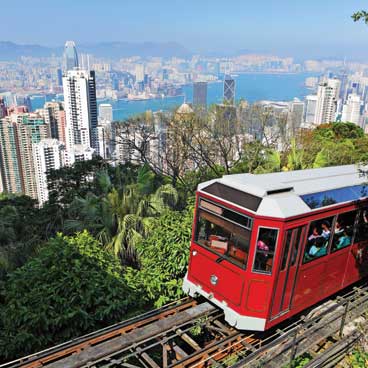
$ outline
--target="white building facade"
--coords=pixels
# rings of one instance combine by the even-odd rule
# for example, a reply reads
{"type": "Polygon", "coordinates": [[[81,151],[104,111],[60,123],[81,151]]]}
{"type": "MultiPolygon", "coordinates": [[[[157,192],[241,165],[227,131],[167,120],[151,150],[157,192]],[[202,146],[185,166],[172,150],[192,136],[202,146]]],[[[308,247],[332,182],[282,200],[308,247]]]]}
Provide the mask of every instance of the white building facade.
{"type": "Polygon", "coordinates": [[[349,94],[349,95],[346,102],[343,106],[342,114],[341,119],[342,122],[351,122],[357,125],[361,126],[362,121],[361,112],[361,108],[362,102],[360,96],[354,93],[355,94],[349,94]]]}
{"type": "Polygon", "coordinates": [[[318,87],[317,95],[316,110],[314,122],[315,125],[319,125],[323,123],[327,123],[332,122],[336,120],[337,103],[339,96],[340,86],[341,82],[337,79],[328,79],[327,82],[322,83],[318,87]]]}
{"type": "Polygon", "coordinates": [[[64,166],[65,166],[66,158],[65,146],[62,143],[55,139],[43,139],[38,143],[33,145],[33,162],[35,174],[38,200],[40,205],[43,205],[48,199],[49,195],[47,179],[47,173],[51,170],[55,169],[59,169],[64,166]]]}
{"type": "Polygon", "coordinates": [[[95,81],[94,72],[76,69],[77,70],[69,70],[63,77],[64,102],[65,106],[66,122],[65,134],[66,148],[68,152],[73,151],[76,145],[80,146],[96,148],[97,122],[97,107],[95,81]]]}

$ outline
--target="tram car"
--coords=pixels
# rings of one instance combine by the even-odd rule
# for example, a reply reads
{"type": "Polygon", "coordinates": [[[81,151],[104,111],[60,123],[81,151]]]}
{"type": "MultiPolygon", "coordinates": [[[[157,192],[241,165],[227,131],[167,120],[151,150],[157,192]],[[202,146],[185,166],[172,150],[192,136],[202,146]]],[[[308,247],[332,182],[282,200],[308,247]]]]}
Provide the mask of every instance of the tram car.
{"type": "Polygon", "coordinates": [[[368,272],[367,254],[368,242],[368,178],[361,175],[359,169],[353,165],[256,175],[250,174],[230,175],[200,184],[198,188],[188,270],[183,283],[183,290],[193,297],[202,295],[223,310],[227,322],[238,329],[264,331],[294,315],[366,276],[368,272]]]}

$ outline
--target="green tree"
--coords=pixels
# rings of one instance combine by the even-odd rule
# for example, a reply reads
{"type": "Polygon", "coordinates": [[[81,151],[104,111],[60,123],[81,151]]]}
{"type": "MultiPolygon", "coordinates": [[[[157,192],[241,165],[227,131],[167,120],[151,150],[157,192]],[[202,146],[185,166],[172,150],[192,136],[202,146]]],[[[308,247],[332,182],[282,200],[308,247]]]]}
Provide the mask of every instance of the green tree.
{"type": "Polygon", "coordinates": [[[127,286],[122,277],[122,270],[117,261],[100,247],[97,241],[85,231],[73,237],[59,235],[48,243],[37,256],[28,262],[21,268],[12,273],[5,284],[4,293],[4,303],[0,308],[0,358],[5,359],[11,359],[36,351],[108,325],[123,319],[131,309],[137,308],[137,304],[131,289],[127,286]]]}
{"type": "Polygon", "coordinates": [[[356,22],[361,20],[365,22],[365,24],[368,24],[368,12],[364,10],[360,10],[362,11],[355,12],[352,16],[352,20],[353,18],[354,22],[356,22]]]}
{"type": "Polygon", "coordinates": [[[131,185],[127,187],[120,193],[117,189],[113,188],[104,196],[99,197],[89,192],[85,197],[76,197],[70,206],[68,215],[69,219],[65,221],[65,230],[69,233],[86,229],[95,235],[100,241],[103,246],[121,259],[123,263],[138,266],[135,249],[135,245],[141,241],[142,237],[147,235],[151,226],[151,219],[160,214],[169,208],[175,208],[178,201],[178,193],[169,183],[158,188],[155,193],[148,195],[142,195],[137,185],[131,185]]]}
{"type": "Polygon", "coordinates": [[[48,219],[44,217],[43,210],[39,209],[36,201],[26,196],[10,195],[3,195],[0,201],[0,279],[3,279],[7,273],[24,264],[30,257],[34,255],[38,247],[46,239],[46,228],[48,219]]]}
{"type": "Polygon", "coordinates": [[[340,165],[352,164],[360,160],[355,156],[354,146],[351,140],[346,140],[341,142],[326,142],[323,147],[318,153],[315,159],[313,166],[315,168],[331,166],[340,165]]]}
{"type": "Polygon", "coordinates": [[[152,229],[147,238],[137,245],[138,253],[141,266],[140,270],[131,268],[127,268],[125,275],[129,285],[137,292],[142,294],[142,298],[158,307],[170,301],[175,300],[183,296],[182,287],[182,280],[185,274],[187,267],[193,217],[193,206],[189,206],[184,212],[168,211],[159,217],[153,220],[152,229]]]}
{"type": "Polygon", "coordinates": [[[303,160],[303,150],[299,149],[297,146],[296,140],[293,138],[291,141],[291,146],[288,154],[287,155],[287,163],[286,170],[300,170],[304,168],[305,164],[303,160]]]}

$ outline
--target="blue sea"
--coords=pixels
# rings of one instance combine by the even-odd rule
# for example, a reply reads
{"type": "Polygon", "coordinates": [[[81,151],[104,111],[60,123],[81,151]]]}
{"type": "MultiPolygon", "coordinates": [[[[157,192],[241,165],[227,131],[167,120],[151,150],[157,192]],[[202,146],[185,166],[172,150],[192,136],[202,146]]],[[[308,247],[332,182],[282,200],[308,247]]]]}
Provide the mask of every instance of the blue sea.
{"type": "MultiPolygon", "coordinates": [[[[251,103],[260,100],[289,101],[296,97],[302,99],[312,92],[304,86],[305,79],[310,76],[315,76],[309,73],[285,74],[260,74],[241,74],[235,77],[236,83],[236,100],[244,99],[251,103]]],[[[140,101],[115,100],[99,100],[98,103],[111,103],[113,107],[113,114],[114,120],[122,120],[148,110],[156,111],[173,109],[181,104],[185,101],[192,102],[192,85],[187,85],[183,87],[184,96],[170,97],[140,101]]],[[[223,83],[208,83],[208,104],[221,103],[223,96],[223,83]]],[[[45,101],[50,101],[58,98],[54,95],[47,95],[45,96],[32,96],[31,100],[33,110],[43,107],[45,101]]]]}

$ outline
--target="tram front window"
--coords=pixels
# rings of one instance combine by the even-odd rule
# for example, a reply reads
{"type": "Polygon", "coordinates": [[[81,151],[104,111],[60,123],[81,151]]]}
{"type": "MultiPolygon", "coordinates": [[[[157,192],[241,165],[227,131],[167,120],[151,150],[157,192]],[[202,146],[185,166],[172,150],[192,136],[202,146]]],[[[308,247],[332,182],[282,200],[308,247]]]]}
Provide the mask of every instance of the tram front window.
{"type": "Polygon", "coordinates": [[[250,234],[250,230],[237,225],[207,211],[199,210],[199,214],[198,219],[196,235],[196,242],[201,245],[211,250],[219,256],[216,262],[220,262],[225,259],[243,268],[246,267],[249,250],[250,234]]]}

